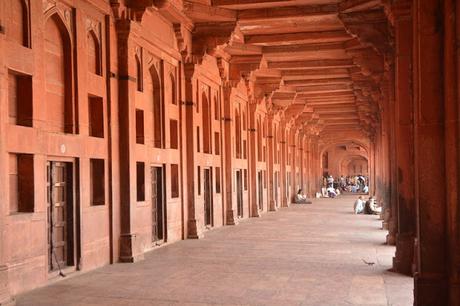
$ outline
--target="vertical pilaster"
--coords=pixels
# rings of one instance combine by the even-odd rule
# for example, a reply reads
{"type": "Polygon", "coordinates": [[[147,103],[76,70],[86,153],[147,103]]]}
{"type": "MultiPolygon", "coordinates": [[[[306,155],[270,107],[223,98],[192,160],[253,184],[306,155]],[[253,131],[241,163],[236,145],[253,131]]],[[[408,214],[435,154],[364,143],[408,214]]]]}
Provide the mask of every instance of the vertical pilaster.
{"type": "Polygon", "coordinates": [[[186,134],[185,141],[187,166],[186,171],[188,179],[186,188],[188,196],[186,203],[187,203],[187,232],[186,237],[189,239],[196,239],[201,238],[201,232],[200,234],[196,218],[195,199],[195,185],[196,183],[194,179],[189,179],[195,177],[195,153],[196,149],[195,140],[196,138],[194,124],[194,106],[200,101],[195,101],[194,88],[193,84],[194,82],[194,75],[196,67],[195,63],[189,62],[184,64],[185,94],[185,99],[184,103],[185,111],[185,118],[186,134]]]}
{"type": "Polygon", "coordinates": [[[285,132],[286,123],[284,119],[280,124],[280,136],[281,134],[280,143],[280,178],[281,182],[280,186],[281,200],[281,207],[288,207],[290,202],[289,197],[288,199],[288,194],[287,175],[286,167],[287,163],[287,158],[286,131],[285,132]]]}
{"type": "Polygon", "coordinates": [[[224,136],[227,141],[224,143],[225,159],[225,166],[224,171],[227,183],[225,187],[226,218],[225,223],[227,225],[236,225],[236,214],[232,196],[233,186],[233,174],[232,151],[232,138],[231,109],[231,103],[230,99],[231,95],[232,87],[230,83],[226,82],[223,87],[223,110],[224,130],[224,136]]]}
{"type": "Polygon", "coordinates": [[[253,101],[249,101],[249,107],[248,118],[249,122],[248,127],[248,146],[249,144],[248,157],[249,193],[250,217],[259,217],[258,201],[257,192],[258,185],[257,184],[257,172],[256,168],[257,162],[257,138],[256,136],[258,132],[256,128],[256,120],[255,113],[256,115],[257,104],[253,101]]]}
{"type": "Polygon", "coordinates": [[[443,0],[428,1],[422,0],[415,0],[414,5],[414,94],[415,166],[415,173],[417,213],[417,240],[418,244],[417,253],[417,271],[415,275],[415,305],[449,305],[448,298],[448,283],[449,267],[447,215],[446,183],[446,171],[445,128],[444,124],[445,118],[443,66],[443,0]]]}
{"type": "Polygon", "coordinates": [[[274,198],[275,194],[274,187],[275,189],[274,182],[274,157],[275,151],[274,153],[275,148],[274,143],[273,115],[268,113],[267,118],[267,139],[268,145],[267,143],[268,153],[267,173],[268,181],[268,204],[269,202],[268,209],[270,211],[276,211],[275,200],[274,198]]]}
{"type": "Polygon", "coordinates": [[[120,169],[120,261],[125,262],[132,262],[143,259],[143,252],[142,245],[133,229],[134,215],[133,210],[136,204],[136,181],[131,178],[136,178],[136,162],[131,153],[135,151],[135,109],[134,105],[135,93],[137,87],[135,74],[135,46],[134,41],[136,25],[134,21],[127,19],[119,19],[116,23],[117,38],[118,46],[119,109],[119,145],[120,169]]]}
{"type": "MultiPolygon", "coordinates": [[[[3,199],[0,203],[0,305],[2,306],[14,304],[9,292],[8,269],[5,263],[5,250],[4,243],[5,239],[4,234],[4,219],[7,213],[7,201],[3,199]]],[[[4,81],[6,69],[1,68],[0,71],[0,112],[4,113],[8,111],[3,108],[7,105],[6,96],[6,88],[3,88],[4,81]]],[[[4,152],[5,140],[4,122],[2,122],[3,116],[0,116],[0,152],[4,152]]],[[[1,156],[0,161],[0,169],[6,172],[7,167],[6,162],[7,159],[1,156]]],[[[4,26],[3,21],[3,6],[6,3],[3,1],[0,5],[0,26],[4,26]]],[[[0,54],[4,54],[4,35],[0,34],[0,54]]],[[[2,59],[0,56],[0,66],[4,68],[2,59]]],[[[0,179],[2,181],[5,173],[3,173],[0,179]]]]}
{"type": "Polygon", "coordinates": [[[397,219],[396,252],[393,262],[393,269],[401,273],[412,275],[414,252],[415,225],[416,217],[414,186],[414,163],[413,115],[412,90],[410,78],[412,71],[412,26],[411,1],[401,0],[394,3],[392,8],[394,16],[395,40],[396,40],[395,49],[395,86],[395,107],[394,111],[396,128],[395,133],[395,142],[397,173],[397,180],[396,191],[398,196],[396,206],[397,219]]]}

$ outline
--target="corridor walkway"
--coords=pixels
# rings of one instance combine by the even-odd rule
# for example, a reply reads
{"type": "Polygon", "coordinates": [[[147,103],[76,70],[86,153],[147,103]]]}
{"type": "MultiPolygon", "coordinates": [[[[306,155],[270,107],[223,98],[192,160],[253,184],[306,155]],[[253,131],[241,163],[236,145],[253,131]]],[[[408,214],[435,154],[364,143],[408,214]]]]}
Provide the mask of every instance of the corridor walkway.
{"type": "Polygon", "coordinates": [[[226,227],[208,232],[203,240],[186,240],[159,249],[146,255],[146,260],[135,264],[116,264],[76,277],[71,277],[42,289],[17,297],[17,305],[49,306],[54,305],[203,305],[212,304],[245,305],[412,305],[412,278],[388,272],[394,252],[393,247],[383,245],[386,233],[379,229],[381,223],[376,216],[352,215],[353,196],[345,196],[338,199],[318,199],[311,205],[293,205],[289,208],[266,214],[261,218],[244,221],[235,227],[226,227]],[[376,263],[370,266],[362,261],[376,263]]]}

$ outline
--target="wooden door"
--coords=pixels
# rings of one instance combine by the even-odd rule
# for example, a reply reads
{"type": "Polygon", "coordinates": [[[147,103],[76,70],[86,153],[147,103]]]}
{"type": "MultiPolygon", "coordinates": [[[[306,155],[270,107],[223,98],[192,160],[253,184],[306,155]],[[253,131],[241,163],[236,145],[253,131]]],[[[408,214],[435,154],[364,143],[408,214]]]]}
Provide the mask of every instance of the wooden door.
{"type": "Polygon", "coordinates": [[[211,170],[209,169],[204,169],[204,205],[205,221],[205,225],[208,225],[213,226],[213,215],[212,194],[212,187],[211,170]]]}
{"type": "Polygon", "coordinates": [[[163,167],[151,167],[151,174],[152,196],[152,242],[163,241],[165,238],[165,214],[164,195],[163,191],[164,187],[163,167]]]}
{"type": "Polygon", "coordinates": [[[47,212],[48,244],[48,259],[49,271],[53,271],[68,266],[73,265],[73,215],[72,168],[72,164],[63,162],[47,162],[47,212]]]}

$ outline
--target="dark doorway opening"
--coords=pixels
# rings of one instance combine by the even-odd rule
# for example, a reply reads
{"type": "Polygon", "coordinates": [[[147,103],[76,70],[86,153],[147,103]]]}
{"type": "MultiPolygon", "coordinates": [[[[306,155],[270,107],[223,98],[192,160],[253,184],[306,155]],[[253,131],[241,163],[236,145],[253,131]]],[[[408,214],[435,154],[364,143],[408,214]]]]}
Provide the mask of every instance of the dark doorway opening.
{"type": "Polygon", "coordinates": [[[167,238],[167,213],[165,203],[165,194],[164,190],[165,186],[165,181],[164,168],[162,167],[153,166],[151,169],[152,200],[152,242],[157,243],[166,242],[167,238]]]}
{"type": "Polygon", "coordinates": [[[204,169],[204,205],[205,221],[205,225],[208,226],[214,226],[213,213],[212,189],[212,176],[211,169],[204,169]]]}
{"type": "Polygon", "coordinates": [[[237,170],[236,172],[236,176],[237,198],[237,216],[241,218],[243,217],[243,193],[242,174],[242,170],[237,170]]]}
{"type": "Polygon", "coordinates": [[[278,171],[276,171],[274,177],[274,183],[273,187],[274,191],[274,197],[275,207],[278,207],[278,189],[279,185],[278,180],[278,171]]]}
{"type": "Polygon", "coordinates": [[[259,210],[263,210],[263,176],[262,171],[258,171],[258,206],[259,210]]]}
{"type": "Polygon", "coordinates": [[[75,265],[74,244],[74,216],[75,212],[74,208],[73,177],[73,164],[69,162],[48,161],[47,164],[47,221],[48,243],[48,269],[50,273],[66,267],[75,265]]]}

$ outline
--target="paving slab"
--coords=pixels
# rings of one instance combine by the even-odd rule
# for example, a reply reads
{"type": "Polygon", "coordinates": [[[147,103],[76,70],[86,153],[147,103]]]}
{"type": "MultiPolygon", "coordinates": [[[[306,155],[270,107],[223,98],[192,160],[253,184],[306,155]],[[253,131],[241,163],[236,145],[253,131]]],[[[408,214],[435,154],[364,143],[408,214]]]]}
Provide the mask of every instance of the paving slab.
{"type": "Polygon", "coordinates": [[[381,305],[408,306],[413,304],[413,280],[409,277],[389,272],[395,248],[384,244],[386,233],[380,229],[381,223],[377,216],[353,215],[352,209],[355,196],[343,196],[335,199],[316,199],[309,205],[293,205],[275,212],[271,212],[230,227],[219,228],[207,232],[203,239],[181,241],[158,249],[146,254],[144,261],[132,264],[115,264],[57,282],[16,297],[18,306],[113,305],[328,305],[381,305]]]}

